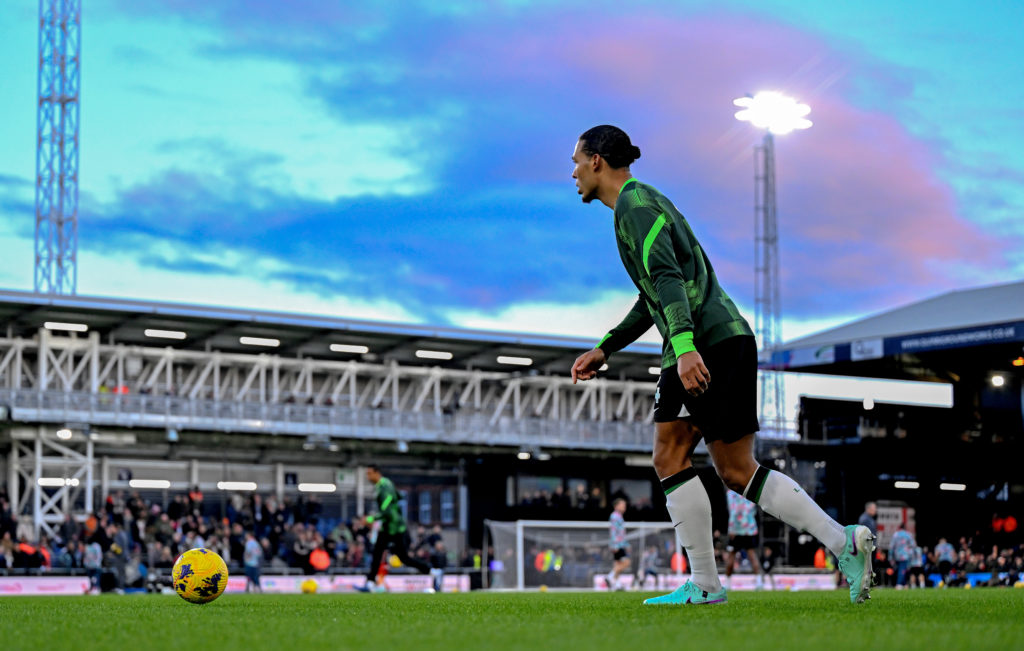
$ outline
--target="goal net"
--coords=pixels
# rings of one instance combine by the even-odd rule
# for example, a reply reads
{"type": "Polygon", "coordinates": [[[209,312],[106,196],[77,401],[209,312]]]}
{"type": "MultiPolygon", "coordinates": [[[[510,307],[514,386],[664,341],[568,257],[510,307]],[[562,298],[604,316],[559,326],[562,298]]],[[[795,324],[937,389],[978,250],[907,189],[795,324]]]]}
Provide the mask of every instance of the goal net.
{"type": "MultiPolygon", "coordinates": [[[[608,522],[523,520],[508,522],[485,520],[485,526],[489,539],[485,545],[485,587],[496,589],[526,589],[544,586],[555,588],[608,589],[603,577],[613,569],[613,553],[609,546],[610,535],[608,522]]],[[[627,522],[625,526],[631,564],[619,579],[625,588],[658,589],[679,586],[685,577],[683,573],[685,565],[672,523],[627,522]]]]}

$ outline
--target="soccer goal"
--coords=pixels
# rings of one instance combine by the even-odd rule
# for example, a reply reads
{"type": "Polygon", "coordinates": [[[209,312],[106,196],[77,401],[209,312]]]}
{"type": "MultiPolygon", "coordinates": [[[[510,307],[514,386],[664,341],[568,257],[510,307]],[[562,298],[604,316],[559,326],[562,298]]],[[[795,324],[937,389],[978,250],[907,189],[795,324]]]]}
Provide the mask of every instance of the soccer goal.
{"type": "MultiPolygon", "coordinates": [[[[485,587],[496,589],[525,589],[543,586],[554,588],[605,588],[603,577],[612,569],[613,557],[609,545],[609,526],[608,522],[523,520],[508,522],[485,520],[485,526],[489,539],[485,544],[485,587]]],[[[630,568],[621,578],[625,587],[660,588],[681,583],[684,565],[672,523],[626,522],[626,539],[629,544],[630,568]]]]}

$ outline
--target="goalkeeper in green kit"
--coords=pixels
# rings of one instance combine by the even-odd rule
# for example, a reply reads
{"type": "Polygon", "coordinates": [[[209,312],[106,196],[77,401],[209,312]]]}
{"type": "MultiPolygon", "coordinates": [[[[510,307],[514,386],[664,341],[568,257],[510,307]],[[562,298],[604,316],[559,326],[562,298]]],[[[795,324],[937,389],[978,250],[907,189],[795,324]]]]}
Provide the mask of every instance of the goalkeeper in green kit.
{"type": "Polygon", "coordinates": [[[423,574],[431,574],[433,580],[432,591],[441,591],[442,571],[438,569],[432,569],[425,563],[409,555],[410,538],[406,522],[399,504],[399,494],[391,480],[383,476],[379,467],[375,465],[368,465],[366,471],[367,480],[374,484],[378,513],[366,517],[367,524],[380,522],[365,586],[357,589],[364,592],[373,592],[378,590],[375,583],[377,573],[386,552],[390,551],[398,557],[404,565],[414,568],[423,574]]]}

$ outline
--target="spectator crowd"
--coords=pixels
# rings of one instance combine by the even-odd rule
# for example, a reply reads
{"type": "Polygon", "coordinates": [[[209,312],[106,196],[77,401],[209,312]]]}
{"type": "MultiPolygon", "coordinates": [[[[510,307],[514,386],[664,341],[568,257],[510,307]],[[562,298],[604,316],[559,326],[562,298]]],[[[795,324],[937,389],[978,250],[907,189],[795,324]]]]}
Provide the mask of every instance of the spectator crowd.
{"type": "MultiPolygon", "coordinates": [[[[322,504],[313,496],[279,502],[274,496],[234,493],[227,502],[223,517],[220,503],[208,507],[201,491],[195,488],[188,493],[175,495],[164,510],[161,504],[145,500],[139,493],[111,492],[100,509],[80,523],[69,517],[57,528],[54,535],[34,539],[31,523],[17,521],[6,493],[0,491],[0,570],[50,571],[83,570],[97,581],[103,572],[112,573],[118,589],[144,586],[147,575],[155,570],[167,574],[178,556],[186,550],[201,547],[216,551],[232,569],[242,567],[247,542],[254,539],[262,551],[261,566],[271,571],[298,570],[309,574],[341,568],[368,571],[372,553],[372,531],[363,518],[345,521],[324,517],[322,504]]],[[[413,531],[411,553],[435,567],[451,567],[456,561],[445,545],[440,524],[429,530],[420,525],[413,531]]],[[[461,563],[472,566],[472,549],[461,563]]]]}

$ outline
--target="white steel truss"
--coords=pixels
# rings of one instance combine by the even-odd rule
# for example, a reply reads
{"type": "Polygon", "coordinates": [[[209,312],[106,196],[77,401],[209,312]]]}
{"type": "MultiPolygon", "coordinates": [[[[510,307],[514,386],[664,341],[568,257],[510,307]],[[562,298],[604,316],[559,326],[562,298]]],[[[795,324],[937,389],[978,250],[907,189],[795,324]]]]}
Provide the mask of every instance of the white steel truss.
{"type": "Polygon", "coordinates": [[[74,433],[67,441],[57,438],[52,427],[16,428],[12,433],[12,444],[8,465],[8,485],[14,514],[24,513],[30,501],[35,538],[43,531],[52,538],[67,515],[76,512],[88,514],[93,511],[93,442],[81,432],[74,433]]]}
{"type": "Polygon", "coordinates": [[[0,339],[0,404],[8,403],[16,421],[39,423],[84,423],[96,426],[121,426],[268,433],[334,437],[640,451],[650,449],[654,382],[600,379],[574,385],[569,377],[377,363],[199,351],[100,343],[98,334],[62,336],[43,329],[33,339],[0,339]]]}

